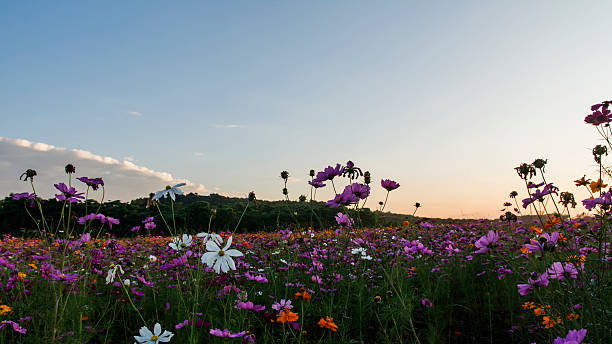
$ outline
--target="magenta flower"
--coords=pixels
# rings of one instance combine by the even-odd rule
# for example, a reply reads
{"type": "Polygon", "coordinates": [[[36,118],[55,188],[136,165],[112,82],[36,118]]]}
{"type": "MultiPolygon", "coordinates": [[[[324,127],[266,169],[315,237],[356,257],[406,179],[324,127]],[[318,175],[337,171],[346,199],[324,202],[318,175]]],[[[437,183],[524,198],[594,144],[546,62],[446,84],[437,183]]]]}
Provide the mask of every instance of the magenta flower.
{"type": "Polygon", "coordinates": [[[343,226],[350,227],[353,225],[354,221],[347,215],[340,212],[335,216],[335,220],[337,221],[338,225],[343,226]]]}
{"type": "Polygon", "coordinates": [[[427,298],[425,298],[421,300],[422,305],[428,308],[429,308],[433,307],[433,303],[427,298]]]}
{"type": "Polygon", "coordinates": [[[76,179],[84,183],[93,189],[94,191],[98,189],[100,185],[101,186],[104,186],[104,183],[102,179],[100,178],[95,178],[81,177],[76,179]]]}
{"type": "Polygon", "coordinates": [[[533,276],[528,279],[528,283],[526,284],[517,284],[517,286],[519,294],[523,296],[528,294],[528,293],[534,289],[534,286],[543,286],[545,287],[549,285],[548,276],[546,272],[538,276],[536,272],[532,274],[533,276]],[[533,277],[537,277],[534,281],[533,277]]]}
{"type": "Polygon", "coordinates": [[[570,330],[565,338],[558,337],[554,340],[553,344],[579,344],[583,342],[581,341],[585,338],[587,331],[586,329],[582,329],[578,330],[570,330]]]}
{"type": "Polygon", "coordinates": [[[266,307],[262,305],[255,305],[253,302],[249,301],[247,302],[239,302],[236,307],[237,308],[258,312],[258,311],[262,311],[266,309],[266,307]]]}
{"type": "Polygon", "coordinates": [[[0,329],[8,325],[12,326],[13,330],[22,334],[24,334],[28,331],[24,328],[23,328],[17,323],[13,321],[7,320],[0,322],[0,329]]]}
{"type": "Polygon", "coordinates": [[[392,180],[388,179],[384,179],[386,180],[381,180],[381,185],[385,190],[390,191],[397,189],[400,185],[396,182],[392,180]]]}
{"type": "Polygon", "coordinates": [[[322,182],[328,180],[333,180],[334,177],[339,176],[343,173],[341,164],[336,164],[336,166],[335,167],[329,166],[322,171],[317,173],[317,175],[314,180],[320,182],[322,182]]]}
{"type": "Polygon", "coordinates": [[[479,248],[475,253],[484,253],[488,252],[491,246],[497,242],[499,238],[497,233],[494,231],[490,230],[487,235],[486,235],[482,237],[476,241],[475,246],[479,248]]]}
{"type": "Polygon", "coordinates": [[[554,262],[551,267],[547,271],[551,279],[556,279],[560,281],[565,280],[566,276],[573,279],[577,279],[578,270],[573,264],[569,263],[554,262]]]}
{"type": "Polygon", "coordinates": [[[315,180],[311,180],[313,181],[308,181],[308,184],[314,187],[315,189],[320,188],[326,186],[326,184],[325,184],[321,181],[315,180]]]}
{"type": "Polygon", "coordinates": [[[68,188],[64,183],[60,183],[58,184],[54,184],[55,188],[62,192],[61,194],[56,194],[55,196],[57,200],[62,201],[67,201],[70,203],[75,203],[79,201],[79,199],[84,199],[83,193],[77,193],[76,189],[73,187],[68,188]]]}
{"type": "Polygon", "coordinates": [[[273,306],[272,304],[272,309],[279,311],[280,311],[285,308],[291,309],[293,308],[292,301],[290,300],[281,299],[281,302],[274,302],[273,306]]]}
{"type": "Polygon", "coordinates": [[[244,331],[232,334],[228,329],[221,330],[219,329],[212,329],[208,332],[212,335],[217,336],[215,337],[232,338],[243,337],[246,333],[246,331],[244,331]]]}
{"type": "Polygon", "coordinates": [[[346,186],[343,192],[343,194],[347,194],[351,193],[355,196],[360,199],[364,199],[368,197],[370,193],[370,187],[367,185],[358,183],[354,183],[346,186]]]}

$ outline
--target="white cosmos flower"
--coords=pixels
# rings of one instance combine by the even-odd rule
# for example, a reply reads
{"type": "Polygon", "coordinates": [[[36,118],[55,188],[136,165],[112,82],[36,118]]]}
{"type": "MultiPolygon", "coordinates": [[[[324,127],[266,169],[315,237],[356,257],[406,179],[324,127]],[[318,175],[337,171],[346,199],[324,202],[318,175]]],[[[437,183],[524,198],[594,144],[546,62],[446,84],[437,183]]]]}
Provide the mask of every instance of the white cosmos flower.
{"type": "Polygon", "coordinates": [[[148,258],[151,263],[155,262],[156,260],[157,262],[157,257],[153,255],[150,255],[149,258],[148,258]]]}
{"type": "Polygon", "coordinates": [[[221,245],[223,241],[222,237],[218,234],[214,233],[209,233],[203,232],[197,234],[197,237],[202,238],[204,238],[204,242],[208,242],[206,241],[212,240],[219,245],[221,245]]]}
{"type": "Polygon", "coordinates": [[[227,242],[225,246],[222,250],[214,241],[207,241],[206,248],[209,252],[204,253],[201,258],[202,263],[206,263],[209,267],[213,267],[216,273],[227,272],[231,269],[232,270],[236,270],[236,267],[234,261],[231,257],[239,257],[244,255],[241,252],[235,249],[228,249],[231,245],[232,241],[232,237],[230,237],[227,242]]]}
{"type": "Polygon", "coordinates": [[[117,265],[111,264],[110,268],[108,271],[106,278],[106,284],[109,284],[113,282],[116,276],[118,269],[120,273],[120,274],[124,274],[124,272],[121,266],[122,265],[117,265]]]}
{"type": "Polygon", "coordinates": [[[183,234],[182,239],[180,238],[174,238],[172,243],[168,245],[173,249],[177,251],[179,251],[183,248],[189,247],[192,243],[192,237],[191,235],[183,234]]]}
{"type": "Polygon", "coordinates": [[[185,183],[180,183],[171,187],[169,185],[163,190],[156,192],[152,199],[154,201],[159,199],[163,196],[165,199],[169,193],[172,200],[175,201],[176,194],[177,195],[183,195],[183,192],[178,188],[187,184],[185,183]]]}
{"type": "Polygon", "coordinates": [[[161,332],[161,326],[158,322],[154,325],[154,329],[153,333],[144,325],[139,331],[140,336],[134,336],[138,343],[145,344],[156,344],[162,342],[169,342],[173,335],[171,332],[167,331],[161,332]]]}

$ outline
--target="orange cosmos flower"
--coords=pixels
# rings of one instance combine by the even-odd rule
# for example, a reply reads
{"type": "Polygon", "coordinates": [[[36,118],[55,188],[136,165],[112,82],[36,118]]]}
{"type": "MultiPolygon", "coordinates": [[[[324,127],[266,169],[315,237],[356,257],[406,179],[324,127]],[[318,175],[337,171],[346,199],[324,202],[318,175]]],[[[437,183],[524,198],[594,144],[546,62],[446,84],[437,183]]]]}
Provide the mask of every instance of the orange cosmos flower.
{"type": "Polygon", "coordinates": [[[326,316],[326,319],[321,318],[317,324],[322,328],[327,328],[335,332],[336,331],[337,331],[338,326],[333,322],[333,318],[329,317],[326,316]]]}
{"type": "Polygon", "coordinates": [[[531,309],[535,308],[535,306],[534,302],[524,302],[522,306],[523,309],[528,310],[526,309],[531,309]]]}
{"type": "Polygon", "coordinates": [[[552,318],[548,316],[543,316],[543,319],[542,324],[543,324],[545,328],[550,328],[557,324],[561,322],[561,321],[560,317],[554,318],[552,318]]]}
{"type": "Polygon", "coordinates": [[[593,181],[589,184],[590,188],[593,193],[601,191],[601,189],[606,187],[608,186],[607,184],[603,184],[603,181],[600,179],[599,178],[597,182],[593,181]]]}
{"type": "Polygon", "coordinates": [[[585,174],[583,177],[579,179],[574,181],[576,186],[587,186],[590,181],[590,179],[586,179],[585,180],[586,176],[585,174]]]}
{"type": "Polygon", "coordinates": [[[571,321],[571,320],[575,320],[579,318],[579,315],[574,313],[570,313],[567,317],[567,319],[571,321]]]}
{"type": "Polygon", "coordinates": [[[297,321],[299,317],[298,314],[290,311],[284,311],[280,314],[279,314],[277,318],[277,322],[283,323],[288,322],[293,322],[297,321]]]}
{"type": "Polygon", "coordinates": [[[539,307],[538,307],[533,310],[535,315],[538,316],[542,315],[546,312],[545,311],[543,308],[539,307]]]}
{"type": "Polygon", "coordinates": [[[295,298],[297,299],[301,298],[304,301],[309,301],[311,297],[311,295],[306,291],[302,289],[301,288],[300,290],[302,291],[295,294],[295,298]]]}

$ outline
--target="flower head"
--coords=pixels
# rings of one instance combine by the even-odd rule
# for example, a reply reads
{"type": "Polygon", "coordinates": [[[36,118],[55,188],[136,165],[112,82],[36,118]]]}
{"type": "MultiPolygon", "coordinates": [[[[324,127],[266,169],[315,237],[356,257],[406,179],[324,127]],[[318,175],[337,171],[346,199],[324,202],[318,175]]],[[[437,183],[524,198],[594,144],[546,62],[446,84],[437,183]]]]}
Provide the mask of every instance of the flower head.
{"type": "Polygon", "coordinates": [[[392,180],[388,179],[384,179],[386,180],[381,180],[381,185],[385,190],[390,191],[397,189],[400,185],[396,182],[392,180]]]}
{"type": "Polygon", "coordinates": [[[333,322],[333,318],[326,316],[325,319],[321,318],[317,324],[322,328],[327,328],[334,332],[337,331],[338,326],[333,322]]]}
{"type": "Polygon", "coordinates": [[[232,236],[227,241],[226,245],[221,249],[214,240],[210,240],[206,242],[206,248],[209,252],[204,253],[201,258],[202,263],[206,263],[209,267],[213,267],[216,273],[220,273],[220,271],[225,273],[230,270],[236,270],[235,262],[231,257],[239,257],[244,255],[241,252],[235,249],[228,249],[231,245],[232,241],[232,236]]]}
{"type": "Polygon", "coordinates": [[[74,187],[70,187],[66,186],[63,182],[58,184],[54,184],[55,188],[61,192],[63,193],[59,194],[56,194],[55,196],[57,200],[62,201],[66,201],[70,203],[75,203],[79,201],[79,199],[84,199],[83,193],[77,193],[76,189],[74,187]]]}
{"type": "Polygon", "coordinates": [[[183,192],[178,188],[187,184],[185,183],[180,183],[173,186],[172,187],[168,185],[164,190],[161,190],[155,193],[156,194],[152,197],[152,201],[155,201],[159,199],[163,196],[165,199],[168,194],[174,202],[176,198],[176,195],[183,195],[183,192]]]}
{"type": "Polygon", "coordinates": [[[183,248],[187,248],[191,246],[192,242],[192,237],[191,235],[183,234],[182,239],[180,238],[174,238],[172,243],[168,244],[172,249],[176,251],[180,251],[183,248]]]}
{"type": "Polygon", "coordinates": [[[156,344],[162,342],[169,342],[173,335],[171,332],[167,331],[162,332],[161,326],[158,322],[154,326],[154,331],[152,332],[144,325],[139,331],[140,336],[133,336],[139,343],[146,344],[156,344]]]}
{"type": "Polygon", "coordinates": [[[474,245],[480,249],[474,252],[478,253],[484,253],[488,252],[491,246],[497,242],[499,238],[497,233],[494,231],[490,230],[485,236],[483,236],[479,239],[478,239],[474,245]]]}

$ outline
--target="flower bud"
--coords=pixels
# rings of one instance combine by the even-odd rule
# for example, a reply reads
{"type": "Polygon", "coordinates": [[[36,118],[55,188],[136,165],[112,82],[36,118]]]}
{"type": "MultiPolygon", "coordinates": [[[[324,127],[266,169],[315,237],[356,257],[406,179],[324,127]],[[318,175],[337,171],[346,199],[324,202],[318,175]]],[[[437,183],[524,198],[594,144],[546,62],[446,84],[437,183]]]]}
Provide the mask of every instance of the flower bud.
{"type": "Polygon", "coordinates": [[[76,169],[75,171],[75,166],[71,164],[67,164],[65,167],[65,171],[67,174],[71,174],[75,173],[76,169]]]}

